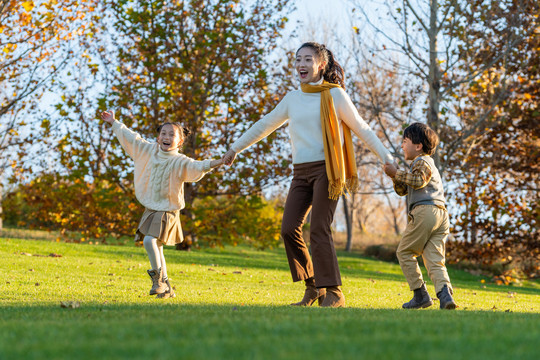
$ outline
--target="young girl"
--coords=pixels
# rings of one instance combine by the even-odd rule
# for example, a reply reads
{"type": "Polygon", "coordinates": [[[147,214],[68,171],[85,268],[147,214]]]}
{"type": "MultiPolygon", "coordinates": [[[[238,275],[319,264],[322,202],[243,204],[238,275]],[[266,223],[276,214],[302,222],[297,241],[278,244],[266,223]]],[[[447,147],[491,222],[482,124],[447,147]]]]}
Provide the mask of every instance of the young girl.
{"type": "Polygon", "coordinates": [[[156,295],[160,298],[167,298],[175,296],[167,275],[166,264],[163,251],[163,245],[173,246],[183,241],[183,237],[179,215],[180,210],[185,207],[183,182],[195,182],[201,179],[208,171],[222,164],[222,160],[212,160],[196,161],[180,153],[179,150],[185,139],[186,131],[180,124],[167,122],[157,128],[158,136],[156,143],[146,141],[138,134],[132,131],[115,119],[113,111],[106,111],[101,114],[101,119],[110,124],[121,145],[130,157],[134,160],[135,170],[134,176],[135,194],[140,203],[146,208],[139,223],[136,234],[136,241],[142,240],[150,261],[151,268],[148,272],[153,284],[149,295],[156,295]]]}
{"type": "Polygon", "coordinates": [[[332,236],[331,226],[338,199],[347,190],[354,191],[358,184],[357,174],[351,137],[351,129],[376,154],[383,163],[393,163],[393,157],[359,114],[344,89],[344,72],[329,49],[319,43],[309,42],[300,46],[296,53],[296,68],[301,85],[300,89],[289,92],[273,110],[256,123],[231,145],[230,149],[223,158],[225,164],[230,166],[239,152],[267,136],[288,120],[292,147],[292,156],[294,173],[284,210],[281,232],[285,246],[293,281],[304,280],[306,288],[303,299],[291,305],[310,306],[317,300],[323,307],[344,307],[345,300],[341,287],[341,278],[332,236]],[[310,232],[311,256],[302,235],[302,225],[310,208],[312,212],[310,232]]]}

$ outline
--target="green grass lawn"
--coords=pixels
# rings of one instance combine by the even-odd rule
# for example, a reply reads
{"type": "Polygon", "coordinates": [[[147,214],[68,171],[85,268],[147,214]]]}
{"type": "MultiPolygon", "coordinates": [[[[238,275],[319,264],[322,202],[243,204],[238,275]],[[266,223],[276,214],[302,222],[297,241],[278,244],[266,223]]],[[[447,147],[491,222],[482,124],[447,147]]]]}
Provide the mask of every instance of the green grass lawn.
{"type": "MultiPolygon", "coordinates": [[[[148,264],[144,249],[131,246],[112,246],[60,243],[47,241],[0,238],[1,277],[0,290],[0,359],[306,359],[313,358],[336,359],[540,359],[540,283],[527,281],[520,286],[496,286],[487,279],[450,268],[458,308],[455,312],[438,310],[438,301],[431,308],[411,311],[401,310],[401,304],[410,299],[411,295],[398,265],[371,260],[354,254],[339,253],[347,305],[345,309],[294,308],[287,305],[299,300],[303,292],[303,283],[291,283],[284,249],[262,252],[243,247],[182,252],[167,249],[168,272],[177,294],[175,299],[160,300],[147,295],[152,283],[146,272],[148,264]],[[62,308],[61,302],[78,305],[74,308],[62,308]]],[[[432,283],[427,288],[435,298],[432,283]]]]}

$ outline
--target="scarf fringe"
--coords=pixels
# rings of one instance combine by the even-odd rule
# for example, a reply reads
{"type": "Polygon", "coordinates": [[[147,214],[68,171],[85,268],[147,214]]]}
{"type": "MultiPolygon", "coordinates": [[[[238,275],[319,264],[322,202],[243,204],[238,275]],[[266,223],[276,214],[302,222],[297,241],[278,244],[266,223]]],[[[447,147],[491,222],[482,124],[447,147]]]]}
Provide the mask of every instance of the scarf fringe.
{"type": "Polygon", "coordinates": [[[359,180],[357,176],[353,176],[353,177],[347,179],[347,183],[346,186],[349,193],[354,193],[358,191],[359,189],[359,180]]]}
{"type": "Polygon", "coordinates": [[[332,200],[339,200],[339,197],[343,195],[350,194],[356,192],[359,188],[359,180],[357,176],[352,177],[345,180],[347,181],[341,181],[340,179],[336,179],[332,181],[329,181],[329,188],[328,186],[329,198],[332,200]]]}

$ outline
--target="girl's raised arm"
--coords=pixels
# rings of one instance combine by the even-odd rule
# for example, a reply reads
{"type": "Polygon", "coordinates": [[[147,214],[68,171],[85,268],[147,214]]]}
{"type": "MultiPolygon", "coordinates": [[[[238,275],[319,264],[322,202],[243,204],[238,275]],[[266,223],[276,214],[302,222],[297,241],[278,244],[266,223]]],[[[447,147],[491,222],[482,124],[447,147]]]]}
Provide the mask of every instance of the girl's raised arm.
{"type": "Polygon", "coordinates": [[[141,154],[149,152],[152,148],[155,145],[145,140],[137,133],[129,129],[123,124],[115,119],[113,111],[105,111],[101,113],[101,119],[111,125],[113,130],[121,145],[127,153],[132,159],[138,158],[141,154]]]}
{"type": "Polygon", "coordinates": [[[106,122],[112,125],[115,120],[114,116],[114,112],[112,111],[105,111],[101,113],[101,119],[106,122]]]}

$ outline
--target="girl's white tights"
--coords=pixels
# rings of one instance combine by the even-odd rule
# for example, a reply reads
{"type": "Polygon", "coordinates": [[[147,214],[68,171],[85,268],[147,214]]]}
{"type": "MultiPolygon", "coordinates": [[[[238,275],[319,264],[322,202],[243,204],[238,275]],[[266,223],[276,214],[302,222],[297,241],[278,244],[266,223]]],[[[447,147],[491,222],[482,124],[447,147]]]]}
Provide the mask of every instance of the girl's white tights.
{"type": "Polygon", "coordinates": [[[167,273],[166,264],[163,252],[163,244],[157,244],[157,239],[150,236],[145,236],[143,240],[143,244],[146,251],[148,255],[151,266],[153,270],[157,270],[161,268],[163,272],[163,279],[167,279],[167,273]]]}

